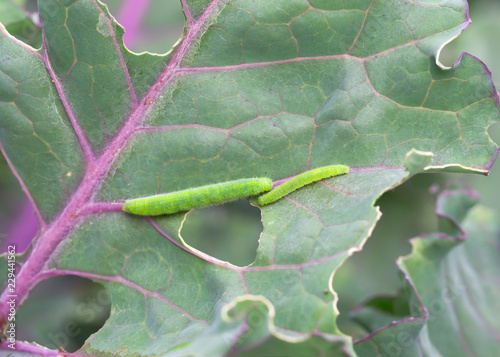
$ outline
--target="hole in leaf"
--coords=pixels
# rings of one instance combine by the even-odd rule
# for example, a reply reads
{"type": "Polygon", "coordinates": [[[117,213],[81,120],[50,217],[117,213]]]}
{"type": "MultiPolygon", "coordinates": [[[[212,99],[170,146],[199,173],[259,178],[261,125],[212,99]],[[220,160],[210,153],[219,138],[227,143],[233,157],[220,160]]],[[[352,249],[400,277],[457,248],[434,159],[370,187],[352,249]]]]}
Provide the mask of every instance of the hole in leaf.
{"type": "Polygon", "coordinates": [[[498,21],[500,14],[500,3],[497,1],[479,1],[469,1],[469,12],[472,23],[464,30],[462,34],[444,47],[440,57],[441,62],[448,66],[452,65],[459,57],[462,52],[466,52],[471,54],[478,58],[488,66],[492,71],[494,81],[498,84],[500,78],[500,74],[495,70],[497,65],[500,52],[500,46],[498,46],[498,34],[500,30],[500,24],[498,21]]]}
{"type": "Polygon", "coordinates": [[[117,20],[125,29],[124,41],[127,48],[137,53],[145,51],[156,53],[166,53],[178,40],[182,34],[184,27],[185,18],[181,6],[181,1],[177,0],[152,0],[148,2],[136,1],[110,0],[104,0],[113,15],[117,20]]]}
{"type": "Polygon", "coordinates": [[[462,33],[460,36],[445,44],[441,50],[438,59],[438,63],[441,63],[444,67],[449,68],[453,67],[454,64],[459,60],[462,53],[458,46],[461,44],[460,37],[464,35],[462,33]]]}
{"type": "Polygon", "coordinates": [[[263,228],[261,221],[260,209],[251,205],[246,198],[221,205],[197,209],[190,212],[187,217],[182,228],[181,234],[186,243],[195,248],[223,261],[227,261],[238,266],[245,266],[250,264],[255,260],[258,241],[263,228]]]}
{"type": "Polygon", "coordinates": [[[454,175],[430,174],[419,174],[400,186],[386,193],[376,202],[383,214],[361,252],[355,254],[351,257],[339,268],[334,277],[333,288],[339,295],[338,308],[340,313],[337,323],[342,332],[351,335],[362,336],[368,332],[352,319],[350,315],[357,306],[376,296],[388,294],[392,295],[402,286],[396,262],[397,257],[409,254],[411,250],[409,239],[423,233],[436,231],[438,226],[435,210],[435,196],[429,193],[429,189],[432,185],[442,183],[454,175]]]}
{"type": "Polygon", "coordinates": [[[110,313],[110,298],[103,286],[87,279],[76,276],[60,276],[43,281],[34,288],[28,298],[19,308],[16,315],[16,340],[31,341],[51,349],[56,349],[60,347],[69,352],[73,352],[81,348],[90,335],[100,329],[108,318],[110,313]]]}
{"type": "Polygon", "coordinates": [[[30,12],[34,12],[38,10],[37,1],[38,0],[28,0],[24,2],[23,6],[25,10],[30,12]]]}

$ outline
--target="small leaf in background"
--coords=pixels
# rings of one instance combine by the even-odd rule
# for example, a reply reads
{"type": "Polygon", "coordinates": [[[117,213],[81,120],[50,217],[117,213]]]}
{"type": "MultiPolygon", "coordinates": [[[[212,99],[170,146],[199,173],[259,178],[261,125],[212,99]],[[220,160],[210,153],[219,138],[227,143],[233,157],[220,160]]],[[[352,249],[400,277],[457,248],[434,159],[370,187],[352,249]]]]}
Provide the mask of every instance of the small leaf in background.
{"type": "Polygon", "coordinates": [[[500,326],[496,318],[500,313],[498,298],[500,287],[496,278],[500,269],[500,253],[498,249],[500,233],[500,218],[490,210],[477,204],[478,195],[470,190],[456,189],[442,192],[437,201],[436,210],[441,220],[449,222],[457,228],[455,237],[443,232],[412,239],[412,253],[399,259],[398,263],[407,283],[407,288],[402,300],[408,303],[406,312],[400,298],[375,298],[357,311],[355,316],[372,334],[356,343],[355,348],[359,355],[381,356],[396,354],[408,356],[419,355],[468,356],[473,355],[496,356],[498,349],[498,336],[500,336],[500,326]]]}
{"type": "Polygon", "coordinates": [[[35,9],[29,1],[19,0],[5,0],[0,3],[0,21],[5,27],[8,32],[20,40],[28,44],[34,48],[40,48],[42,45],[42,30],[39,16],[35,9]]]}

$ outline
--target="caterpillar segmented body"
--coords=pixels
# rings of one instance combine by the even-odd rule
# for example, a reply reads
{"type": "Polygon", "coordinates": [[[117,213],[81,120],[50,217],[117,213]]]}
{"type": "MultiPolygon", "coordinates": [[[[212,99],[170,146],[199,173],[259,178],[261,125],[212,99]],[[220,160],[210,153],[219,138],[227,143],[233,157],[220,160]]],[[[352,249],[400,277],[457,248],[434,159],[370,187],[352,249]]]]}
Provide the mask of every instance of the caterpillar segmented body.
{"type": "Polygon", "coordinates": [[[209,185],[163,194],[126,200],[121,207],[123,211],[133,214],[151,216],[175,213],[181,211],[186,211],[198,207],[202,207],[234,200],[240,198],[259,194],[268,191],[272,188],[272,181],[267,178],[248,178],[209,185]]]}
{"type": "Polygon", "coordinates": [[[278,186],[273,190],[258,197],[258,205],[265,205],[271,203],[308,184],[330,177],[348,173],[349,171],[349,167],[342,165],[331,165],[314,169],[303,173],[296,176],[284,183],[278,186]]]}

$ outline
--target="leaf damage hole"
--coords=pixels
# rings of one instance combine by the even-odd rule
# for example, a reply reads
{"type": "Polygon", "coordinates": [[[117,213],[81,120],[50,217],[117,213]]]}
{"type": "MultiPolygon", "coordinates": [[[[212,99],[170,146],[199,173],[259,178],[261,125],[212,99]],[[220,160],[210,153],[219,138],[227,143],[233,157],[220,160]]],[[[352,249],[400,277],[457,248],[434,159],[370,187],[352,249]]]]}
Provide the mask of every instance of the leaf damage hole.
{"type": "Polygon", "coordinates": [[[183,32],[185,19],[180,0],[167,0],[143,2],[133,1],[125,2],[121,2],[110,0],[105,0],[112,14],[116,14],[117,21],[125,28],[124,41],[126,46],[134,52],[139,53],[146,51],[156,53],[167,53],[179,39],[183,32]]]}
{"type": "Polygon", "coordinates": [[[43,281],[34,288],[28,298],[19,308],[16,314],[16,340],[35,342],[50,349],[57,349],[61,348],[68,352],[74,352],[81,348],[90,335],[96,332],[104,325],[110,314],[110,298],[103,286],[88,279],[72,275],[68,275],[51,278],[43,281]]]}
{"type": "MultiPolygon", "coordinates": [[[[435,197],[430,193],[430,189],[433,185],[443,183],[447,176],[442,174],[420,174],[413,177],[396,188],[385,193],[376,201],[375,206],[379,206],[383,215],[360,252],[355,253],[339,268],[335,274],[332,285],[338,296],[338,302],[337,307],[340,313],[337,319],[338,326],[341,331],[350,335],[362,336],[384,325],[383,320],[377,321],[375,326],[364,324],[369,320],[363,320],[366,313],[372,309],[377,301],[376,307],[381,310],[382,302],[390,302],[401,311],[402,307],[397,305],[401,300],[396,299],[396,294],[403,286],[399,269],[396,264],[398,257],[408,255],[411,251],[410,238],[437,230],[438,222],[434,211],[435,205],[435,197]],[[371,300],[373,305],[368,304],[371,300]]],[[[395,321],[401,317],[397,314],[393,316],[386,314],[395,321]]]]}
{"type": "Polygon", "coordinates": [[[261,220],[260,208],[250,205],[249,201],[245,199],[241,199],[221,205],[207,207],[193,210],[188,215],[182,229],[181,234],[186,243],[195,248],[209,255],[218,259],[241,267],[249,265],[255,260],[258,243],[263,227],[261,220]]]}

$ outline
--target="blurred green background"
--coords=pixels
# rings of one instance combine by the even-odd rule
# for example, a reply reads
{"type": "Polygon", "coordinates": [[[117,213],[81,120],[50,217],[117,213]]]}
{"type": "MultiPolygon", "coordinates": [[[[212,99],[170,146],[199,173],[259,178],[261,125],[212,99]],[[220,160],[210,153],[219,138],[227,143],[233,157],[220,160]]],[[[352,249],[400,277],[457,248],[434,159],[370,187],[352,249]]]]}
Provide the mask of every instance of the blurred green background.
{"type": "MultiPolygon", "coordinates": [[[[495,164],[488,177],[476,175],[450,174],[421,174],[381,197],[377,202],[383,215],[362,252],[353,255],[336,273],[333,285],[339,296],[339,326],[345,333],[360,336],[365,332],[349,318],[349,311],[373,295],[392,293],[401,286],[395,262],[397,258],[410,252],[409,238],[423,233],[434,232],[437,228],[437,220],[434,213],[434,195],[429,192],[430,187],[444,186],[452,182],[459,182],[478,191],[482,195],[484,204],[500,212],[500,194],[497,188],[500,176],[500,164],[495,164]]],[[[100,285],[78,277],[62,277],[42,282],[18,311],[18,339],[34,341],[51,348],[62,346],[68,351],[74,351],[82,345],[86,338],[103,324],[109,314],[109,300],[100,285]]],[[[214,256],[241,266],[251,264],[254,258],[262,226],[260,222],[260,210],[244,199],[232,203],[193,211],[189,214],[181,234],[187,243],[214,256]]],[[[133,3],[125,0],[106,0],[112,14],[130,30],[125,39],[128,48],[136,52],[148,51],[158,53],[166,53],[181,35],[184,21],[179,0],[137,0],[133,3]],[[135,16],[127,16],[126,6],[136,6],[135,16]]],[[[500,42],[496,39],[500,34],[500,2],[496,0],[470,0],[469,4],[472,23],[460,36],[446,47],[442,55],[441,62],[449,66],[458,59],[462,51],[468,52],[485,62],[492,72],[495,84],[500,85],[500,42]]],[[[4,159],[0,155],[0,241],[7,241],[11,226],[26,204],[26,199],[4,159]]],[[[37,48],[40,44],[40,33],[36,26],[22,38],[37,48]]],[[[8,0],[24,6],[29,11],[36,11],[36,2],[31,0],[8,0]]],[[[500,126],[496,125],[489,129],[490,135],[495,142],[500,143],[500,126]]],[[[13,21],[6,28],[12,30],[22,25],[13,21]]],[[[5,22],[6,13],[0,13],[0,21],[5,22]]],[[[11,242],[16,241],[17,237],[10,237],[11,242]]]]}

